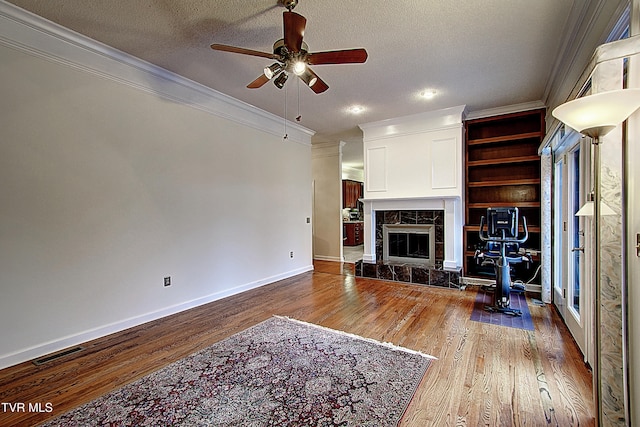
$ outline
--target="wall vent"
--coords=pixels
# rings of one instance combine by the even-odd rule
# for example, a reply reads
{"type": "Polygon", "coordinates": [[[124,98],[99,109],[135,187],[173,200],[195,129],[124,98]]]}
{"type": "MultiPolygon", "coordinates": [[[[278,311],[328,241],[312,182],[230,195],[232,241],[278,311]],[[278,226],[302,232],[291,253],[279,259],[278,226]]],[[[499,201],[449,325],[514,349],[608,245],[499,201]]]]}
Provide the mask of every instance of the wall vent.
{"type": "Polygon", "coordinates": [[[84,350],[86,348],[81,346],[77,346],[67,349],[63,350],[59,352],[55,353],[33,360],[33,364],[39,366],[59,359],[69,355],[77,353],[84,350]]]}

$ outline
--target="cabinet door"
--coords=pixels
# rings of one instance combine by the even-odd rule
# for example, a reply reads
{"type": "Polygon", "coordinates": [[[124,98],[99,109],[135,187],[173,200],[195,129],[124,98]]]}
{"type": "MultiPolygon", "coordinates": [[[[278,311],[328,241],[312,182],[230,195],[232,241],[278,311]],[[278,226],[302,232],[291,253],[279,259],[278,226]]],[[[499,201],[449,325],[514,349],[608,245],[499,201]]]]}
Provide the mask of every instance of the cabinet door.
{"type": "Polygon", "coordinates": [[[346,235],[346,239],[344,244],[347,246],[353,246],[355,245],[354,240],[355,235],[354,230],[354,224],[352,223],[348,223],[346,224],[345,225],[346,235]]]}
{"type": "Polygon", "coordinates": [[[361,189],[362,185],[360,182],[349,180],[343,180],[343,208],[357,208],[358,199],[362,197],[362,193],[361,189]]]}
{"type": "Polygon", "coordinates": [[[350,190],[349,181],[345,180],[342,181],[342,186],[343,208],[349,208],[350,200],[350,190]]]}

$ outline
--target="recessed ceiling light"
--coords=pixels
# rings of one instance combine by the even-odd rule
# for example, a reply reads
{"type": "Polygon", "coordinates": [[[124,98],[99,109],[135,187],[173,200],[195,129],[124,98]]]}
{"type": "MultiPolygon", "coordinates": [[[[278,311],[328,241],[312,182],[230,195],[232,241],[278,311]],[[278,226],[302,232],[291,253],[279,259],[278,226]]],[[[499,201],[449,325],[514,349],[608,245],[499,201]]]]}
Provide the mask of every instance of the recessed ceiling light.
{"type": "Polygon", "coordinates": [[[426,89],[420,92],[420,96],[425,99],[431,99],[435,97],[437,93],[438,92],[434,89],[426,89]]]}
{"type": "Polygon", "coordinates": [[[362,106],[358,105],[354,105],[347,108],[347,111],[352,114],[359,114],[365,111],[365,108],[362,106]]]}

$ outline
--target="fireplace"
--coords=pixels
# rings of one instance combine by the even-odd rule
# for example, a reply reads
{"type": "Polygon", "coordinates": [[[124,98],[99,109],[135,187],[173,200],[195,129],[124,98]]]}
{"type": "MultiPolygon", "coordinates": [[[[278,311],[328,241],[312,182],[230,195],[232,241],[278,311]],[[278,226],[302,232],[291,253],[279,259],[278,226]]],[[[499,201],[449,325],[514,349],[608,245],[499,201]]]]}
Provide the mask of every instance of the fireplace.
{"type": "Polygon", "coordinates": [[[383,210],[375,212],[376,228],[376,240],[375,245],[376,259],[382,262],[394,262],[420,264],[425,267],[442,268],[444,259],[444,211],[440,210],[383,210]]]}
{"type": "Polygon", "coordinates": [[[458,272],[462,264],[463,254],[463,214],[460,201],[456,196],[447,198],[426,198],[372,199],[364,199],[364,223],[365,229],[363,262],[369,263],[383,262],[383,225],[434,225],[435,255],[433,259],[433,268],[458,272]]]}
{"type": "Polygon", "coordinates": [[[446,238],[447,233],[445,225],[447,214],[445,209],[430,209],[386,209],[374,210],[371,216],[374,229],[372,234],[375,238],[374,251],[375,257],[373,262],[369,262],[365,259],[357,262],[355,268],[355,276],[410,283],[455,288],[459,287],[460,269],[445,268],[446,238]]]}
{"type": "Polygon", "coordinates": [[[408,262],[431,266],[435,266],[435,226],[415,224],[411,225],[395,224],[383,224],[383,262],[408,262]]]}
{"type": "Polygon", "coordinates": [[[363,203],[364,227],[364,249],[362,262],[356,265],[356,275],[387,280],[442,286],[457,286],[464,256],[464,241],[463,237],[465,189],[464,184],[464,119],[467,108],[463,105],[359,125],[363,132],[365,187],[363,203]],[[410,253],[414,252],[412,245],[419,245],[418,252],[409,256],[420,261],[384,261],[383,225],[433,225],[429,238],[420,235],[412,237],[396,234],[396,251],[410,253]],[[430,265],[424,263],[427,249],[430,265]]]}

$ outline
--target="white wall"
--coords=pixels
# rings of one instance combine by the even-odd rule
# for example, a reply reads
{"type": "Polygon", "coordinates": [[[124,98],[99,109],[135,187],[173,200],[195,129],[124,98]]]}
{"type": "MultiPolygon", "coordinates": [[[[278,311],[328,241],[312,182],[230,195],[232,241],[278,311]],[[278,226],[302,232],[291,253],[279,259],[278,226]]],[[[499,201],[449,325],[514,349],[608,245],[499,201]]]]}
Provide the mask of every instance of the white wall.
{"type": "Polygon", "coordinates": [[[148,65],[112,58],[80,46],[77,36],[69,42],[61,29],[56,36],[31,29],[31,25],[6,21],[6,9],[0,17],[0,183],[0,322],[3,331],[0,346],[0,368],[140,323],[312,269],[311,226],[306,220],[311,214],[311,133],[291,123],[290,140],[282,141],[281,133],[270,131],[282,121],[164,72],[147,72],[148,65]],[[125,72],[140,84],[124,84],[114,73],[125,72]],[[172,277],[172,287],[164,288],[163,277],[172,277]]]}
{"type": "Polygon", "coordinates": [[[342,200],[341,161],[341,142],[325,142],[313,144],[312,153],[312,173],[314,185],[313,208],[314,223],[313,232],[313,252],[314,259],[332,261],[342,261],[342,222],[341,218],[342,200]]]}

